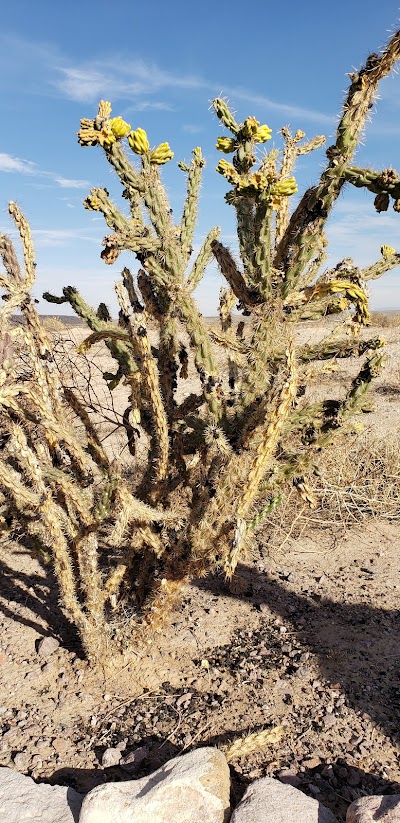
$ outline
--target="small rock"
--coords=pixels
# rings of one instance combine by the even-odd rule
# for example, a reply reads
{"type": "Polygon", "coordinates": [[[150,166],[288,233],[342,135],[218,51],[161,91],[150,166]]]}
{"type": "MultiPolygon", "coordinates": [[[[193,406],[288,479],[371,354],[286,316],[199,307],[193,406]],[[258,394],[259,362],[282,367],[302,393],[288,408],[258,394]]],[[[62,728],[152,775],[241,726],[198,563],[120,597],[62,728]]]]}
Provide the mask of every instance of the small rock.
{"type": "Polygon", "coordinates": [[[115,766],[119,764],[122,756],[120,748],[107,748],[104,752],[101,759],[101,763],[104,768],[115,766]]]}
{"type": "Polygon", "coordinates": [[[188,823],[193,820],[203,823],[228,823],[230,809],[229,798],[230,788],[229,769],[224,756],[219,750],[205,747],[173,759],[148,777],[121,783],[108,784],[96,787],[86,795],[82,807],[79,823],[152,823],[188,823]]]}
{"type": "Polygon", "coordinates": [[[348,807],[346,818],[346,823],[369,823],[374,820],[384,823],[399,823],[400,819],[400,794],[386,795],[368,796],[357,799],[348,807]]]}
{"type": "Polygon", "coordinates": [[[49,658],[59,647],[59,641],[53,637],[48,636],[41,639],[38,644],[37,649],[39,656],[45,659],[49,658]]]}
{"type": "Polygon", "coordinates": [[[52,740],[52,745],[57,754],[61,755],[65,755],[69,751],[71,750],[71,741],[66,738],[58,737],[52,740]]]}
{"type": "Polygon", "coordinates": [[[19,752],[21,753],[17,753],[13,758],[13,761],[15,765],[18,770],[24,770],[28,768],[28,766],[30,758],[27,752],[19,752]]]}
{"type": "Polygon", "coordinates": [[[13,769],[0,767],[0,820],[4,823],[41,823],[78,823],[82,797],[71,788],[44,784],[36,784],[31,778],[21,774],[13,769]]]}
{"type": "Polygon", "coordinates": [[[297,775],[296,771],[292,769],[283,769],[278,773],[277,777],[281,783],[290,785],[298,789],[301,786],[302,782],[301,778],[297,775]]]}
{"type": "Polygon", "coordinates": [[[119,765],[120,765],[123,770],[131,774],[135,774],[139,769],[142,763],[148,756],[150,751],[149,746],[144,745],[140,747],[121,758],[119,765]]]}
{"type": "Polygon", "coordinates": [[[31,670],[27,672],[24,678],[27,681],[32,681],[37,680],[39,676],[37,672],[33,670],[31,670]]]}
{"type": "Polygon", "coordinates": [[[277,780],[267,777],[259,779],[249,786],[242,800],[235,810],[230,823],[283,823],[321,823],[337,823],[333,813],[316,800],[307,796],[297,789],[289,785],[285,785],[277,780]]]}

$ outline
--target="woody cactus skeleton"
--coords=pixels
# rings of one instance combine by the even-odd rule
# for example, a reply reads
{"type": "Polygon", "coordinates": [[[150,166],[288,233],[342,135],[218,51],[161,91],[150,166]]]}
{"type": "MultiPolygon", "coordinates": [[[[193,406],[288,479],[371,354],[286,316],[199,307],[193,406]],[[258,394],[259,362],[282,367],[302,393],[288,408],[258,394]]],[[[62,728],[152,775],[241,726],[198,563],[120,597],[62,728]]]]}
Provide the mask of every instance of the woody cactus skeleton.
{"type": "Polygon", "coordinates": [[[400,180],[393,168],[380,173],[350,165],[379,82],[400,58],[400,31],[381,55],[370,55],[364,68],[352,76],[334,144],[327,151],[328,163],[317,184],[306,192],[291,216],[288,201],[298,189],[293,174],[296,158],[324,145],[321,135],[307,141],[303,132],[283,128],[284,151],[265,151],[259,164],[256,157],[271,137],[271,130],[251,116],[239,124],[222,98],[213,102],[214,111],[228,133],[218,138],[217,149],[233,159],[221,159],[216,169],[231,185],[225,199],[236,212],[239,255],[235,257],[220,240],[220,230],[212,227],[196,257],[192,250],[204,156],[195,148],[190,165],[178,164],[187,178],[187,194],[180,223],[174,224],[159,168],[174,157],[167,142],[152,149],[146,132],[111,116],[111,104],[101,101],[95,120],[82,120],[78,138],[82,146],[100,145],[121,182],[130,213],[120,212],[105,189],[92,189],[83,205],[103,214],[109,229],[101,256],[106,264],[115,264],[122,249],[133,252],[140,265],[134,276],[126,267],[116,288],[120,308],[119,323],[113,323],[103,305],[96,313],[73,286],[65,287],[61,297],[45,295],[51,303],[69,303],[92,331],[80,348],[83,353],[102,340],[117,363],[117,372],[104,374],[110,391],[128,390],[129,403],[124,422],[133,471],[122,473],[118,463],[110,459],[85,404],[57,378],[51,344],[40,325],[29,291],[34,280],[33,250],[28,227],[14,204],[10,207],[24,247],[26,276],[21,275],[10,241],[3,236],[1,251],[6,272],[0,281],[7,297],[2,312],[2,344],[5,354],[0,379],[1,426],[5,444],[0,465],[0,510],[4,524],[18,524],[51,548],[64,608],[79,630],[88,656],[94,661],[106,643],[128,644],[141,628],[157,627],[177,597],[182,582],[221,567],[230,578],[247,543],[293,485],[308,504],[315,502],[307,481],[320,453],[352,415],[363,410],[367,388],[382,365],[381,339],[360,340],[357,333],[369,320],[366,282],[400,264],[400,254],[383,245],[380,260],[361,270],[349,259],[319,274],[325,258],[324,224],[345,182],[374,192],[376,210],[383,211],[393,199],[395,212],[400,210],[400,180]],[[196,308],[193,294],[211,260],[215,258],[227,283],[220,300],[221,331],[210,329],[196,308]],[[338,358],[363,357],[357,377],[351,382],[343,399],[309,400],[309,387],[322,371],[331,370],[338,358]],[[296,343],[293,332],[303,320],[320,320],[327,315],[337,315],[337,323],[321,342],[310,347],[296,343]],[[36,385],[20,377],[8,354],[15,337],[28,353],[36,385]],[[24,328],[10,328],[9,317],[20,304],[27,322],[24,328]],[[146,444],[146,466],[135,459],[135,438],[146,444]],[[198,375],[197,390],[184,393],[190,366],[198,375]],[[235,327],[231,313],[236,303],[248,320],[235,327]],[[149,338],[149,322],[159,330],[152,345],[149,338]]]}

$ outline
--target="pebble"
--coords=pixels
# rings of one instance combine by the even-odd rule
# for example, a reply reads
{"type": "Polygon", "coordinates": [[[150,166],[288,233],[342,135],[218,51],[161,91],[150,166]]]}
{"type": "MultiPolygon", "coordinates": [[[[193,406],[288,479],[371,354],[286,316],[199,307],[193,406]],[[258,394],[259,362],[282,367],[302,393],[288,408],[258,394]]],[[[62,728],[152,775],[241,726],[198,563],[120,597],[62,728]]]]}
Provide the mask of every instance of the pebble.
{"type": "Polygon", "coordinates": [[[101,760],[101,764],[103,768],[107,768],[115,766],[119,764],[122,756],[121,750],[118,748],[112,748],[110,747],[105,750],[102,756],[101,760]]]}
{"type": "Polygon", "coordinates": [[[46,659],[56,652],[59,647],[59,642],[55,637],[48,636],[41,639],[38,644],[37,649],[39,656],[46,659]]]}

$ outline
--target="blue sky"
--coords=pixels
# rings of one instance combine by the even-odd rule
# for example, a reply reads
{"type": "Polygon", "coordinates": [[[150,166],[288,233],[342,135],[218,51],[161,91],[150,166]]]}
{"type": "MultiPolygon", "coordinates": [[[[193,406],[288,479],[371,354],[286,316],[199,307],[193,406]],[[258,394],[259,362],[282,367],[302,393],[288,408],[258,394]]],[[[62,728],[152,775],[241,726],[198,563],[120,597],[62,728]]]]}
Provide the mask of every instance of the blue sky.
{"type": "MultiPolygon", "coordinates": [[[[364,0],[337,0],[333,5],[310,0],[306,3],[228,2],[192,4],[172,0],[162,3],[70,1],[62,4],[41,0],[15,0],[2,6],[0,40],[0,94],[3,126],[0,139],[0,230],[11,234],[6,202],[16,199],[32,225],[38,261],[37,298],[46,289],[59,294],[63,285],[76,285],[93,305],[103,300],[115,309],[113,286],[123,264],[137,269],[133,256],[123,255],[112,268],[100,261],[101,241],[107,229],[101,217],[83,209],[82,202],[91,186],[106,186],[123,209],[119,186],[99,148],[80,148],[75,137],[81,117],[94,117],[100,97],[112,101],[114,115],[122,115],[134,128],[145,127],[152,145],[168,139],[176,156],[164,169],[164,180],[177,221],[182,207],[185,180],[175,163],[182,158],[189,162],[192,148],[200,144],[207,161],[200,203],[197,246],[212,225],[220,225],[227,244],[234,244],[233,212],[223,199],[227,184],[214,170],[221,156],[215,149],[216,138],[223,133],[209,106],[214,96],[226,95],[241,121],[250,114],[272,127],[273,137],[267,148],[281,145],[279,130],[284,125],[305,130],[308,137],[321,133],[332,139],[347,82],[346,73],[360,66],[370,52],[379,50],[400,22],[398,3],[382,0],[378,5],[364,0]]],[[[362,266],[378,259],[381,243],[391,244],[400,252],[400,215],[391,210],[377,215],[373,207],[373,195],[349,187],[341,197],[327,228],[332,263],[351,255],[362,266]]],[[[381,169],[391,166],[400,170],[400,75],[393,74],[381,84],[380,97],[356,158],[357,164],[381,169]]],[[[400,271],[398,267],[372,286],[372,308],[400,308],[400,271]]],[[[323,149],[301,159],[296,171],[300,192],[313,183],[323,167],[325,158],[323,149]]],[[[197,294],[201,310],[207,314],[215,313],[221,279],[213,268],[206,275],[197,294]]],[[[53,308],[41,300],[40,310],[51,314],[53,308]]]]}

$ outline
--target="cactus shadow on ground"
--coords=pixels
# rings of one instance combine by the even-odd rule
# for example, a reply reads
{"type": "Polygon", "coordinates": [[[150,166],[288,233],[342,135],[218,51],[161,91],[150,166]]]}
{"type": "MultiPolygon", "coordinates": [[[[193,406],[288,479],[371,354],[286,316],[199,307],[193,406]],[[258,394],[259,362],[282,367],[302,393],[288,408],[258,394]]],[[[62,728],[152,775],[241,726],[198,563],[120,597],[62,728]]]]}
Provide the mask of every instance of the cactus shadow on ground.
{"type": "Polygon", "coordinates": [[[241,598],[245,600],[247,592],[258,592],[255,598],[251,593],[248,598],[257,606],[264,603],[278,616],[284,619],[286,625],[290,625],[303,647],[307,647],[317,659],[321,676],[329,685],[338,683],[348,702],[358,712],[366,713],[396,744],[400,742],[400,694],[398,668],[400,637],[400,612],[364,604],[348,604],[313,593],[309,597],[291,591],[279,582],[254,568],[239,564],[238,569],[238,578],[243,580],[246,587],[246,594],[236,595],[230,592],[224,580],[218,576],[212,576],[196,581],[195,585],[214,594],[241,598]]]}

